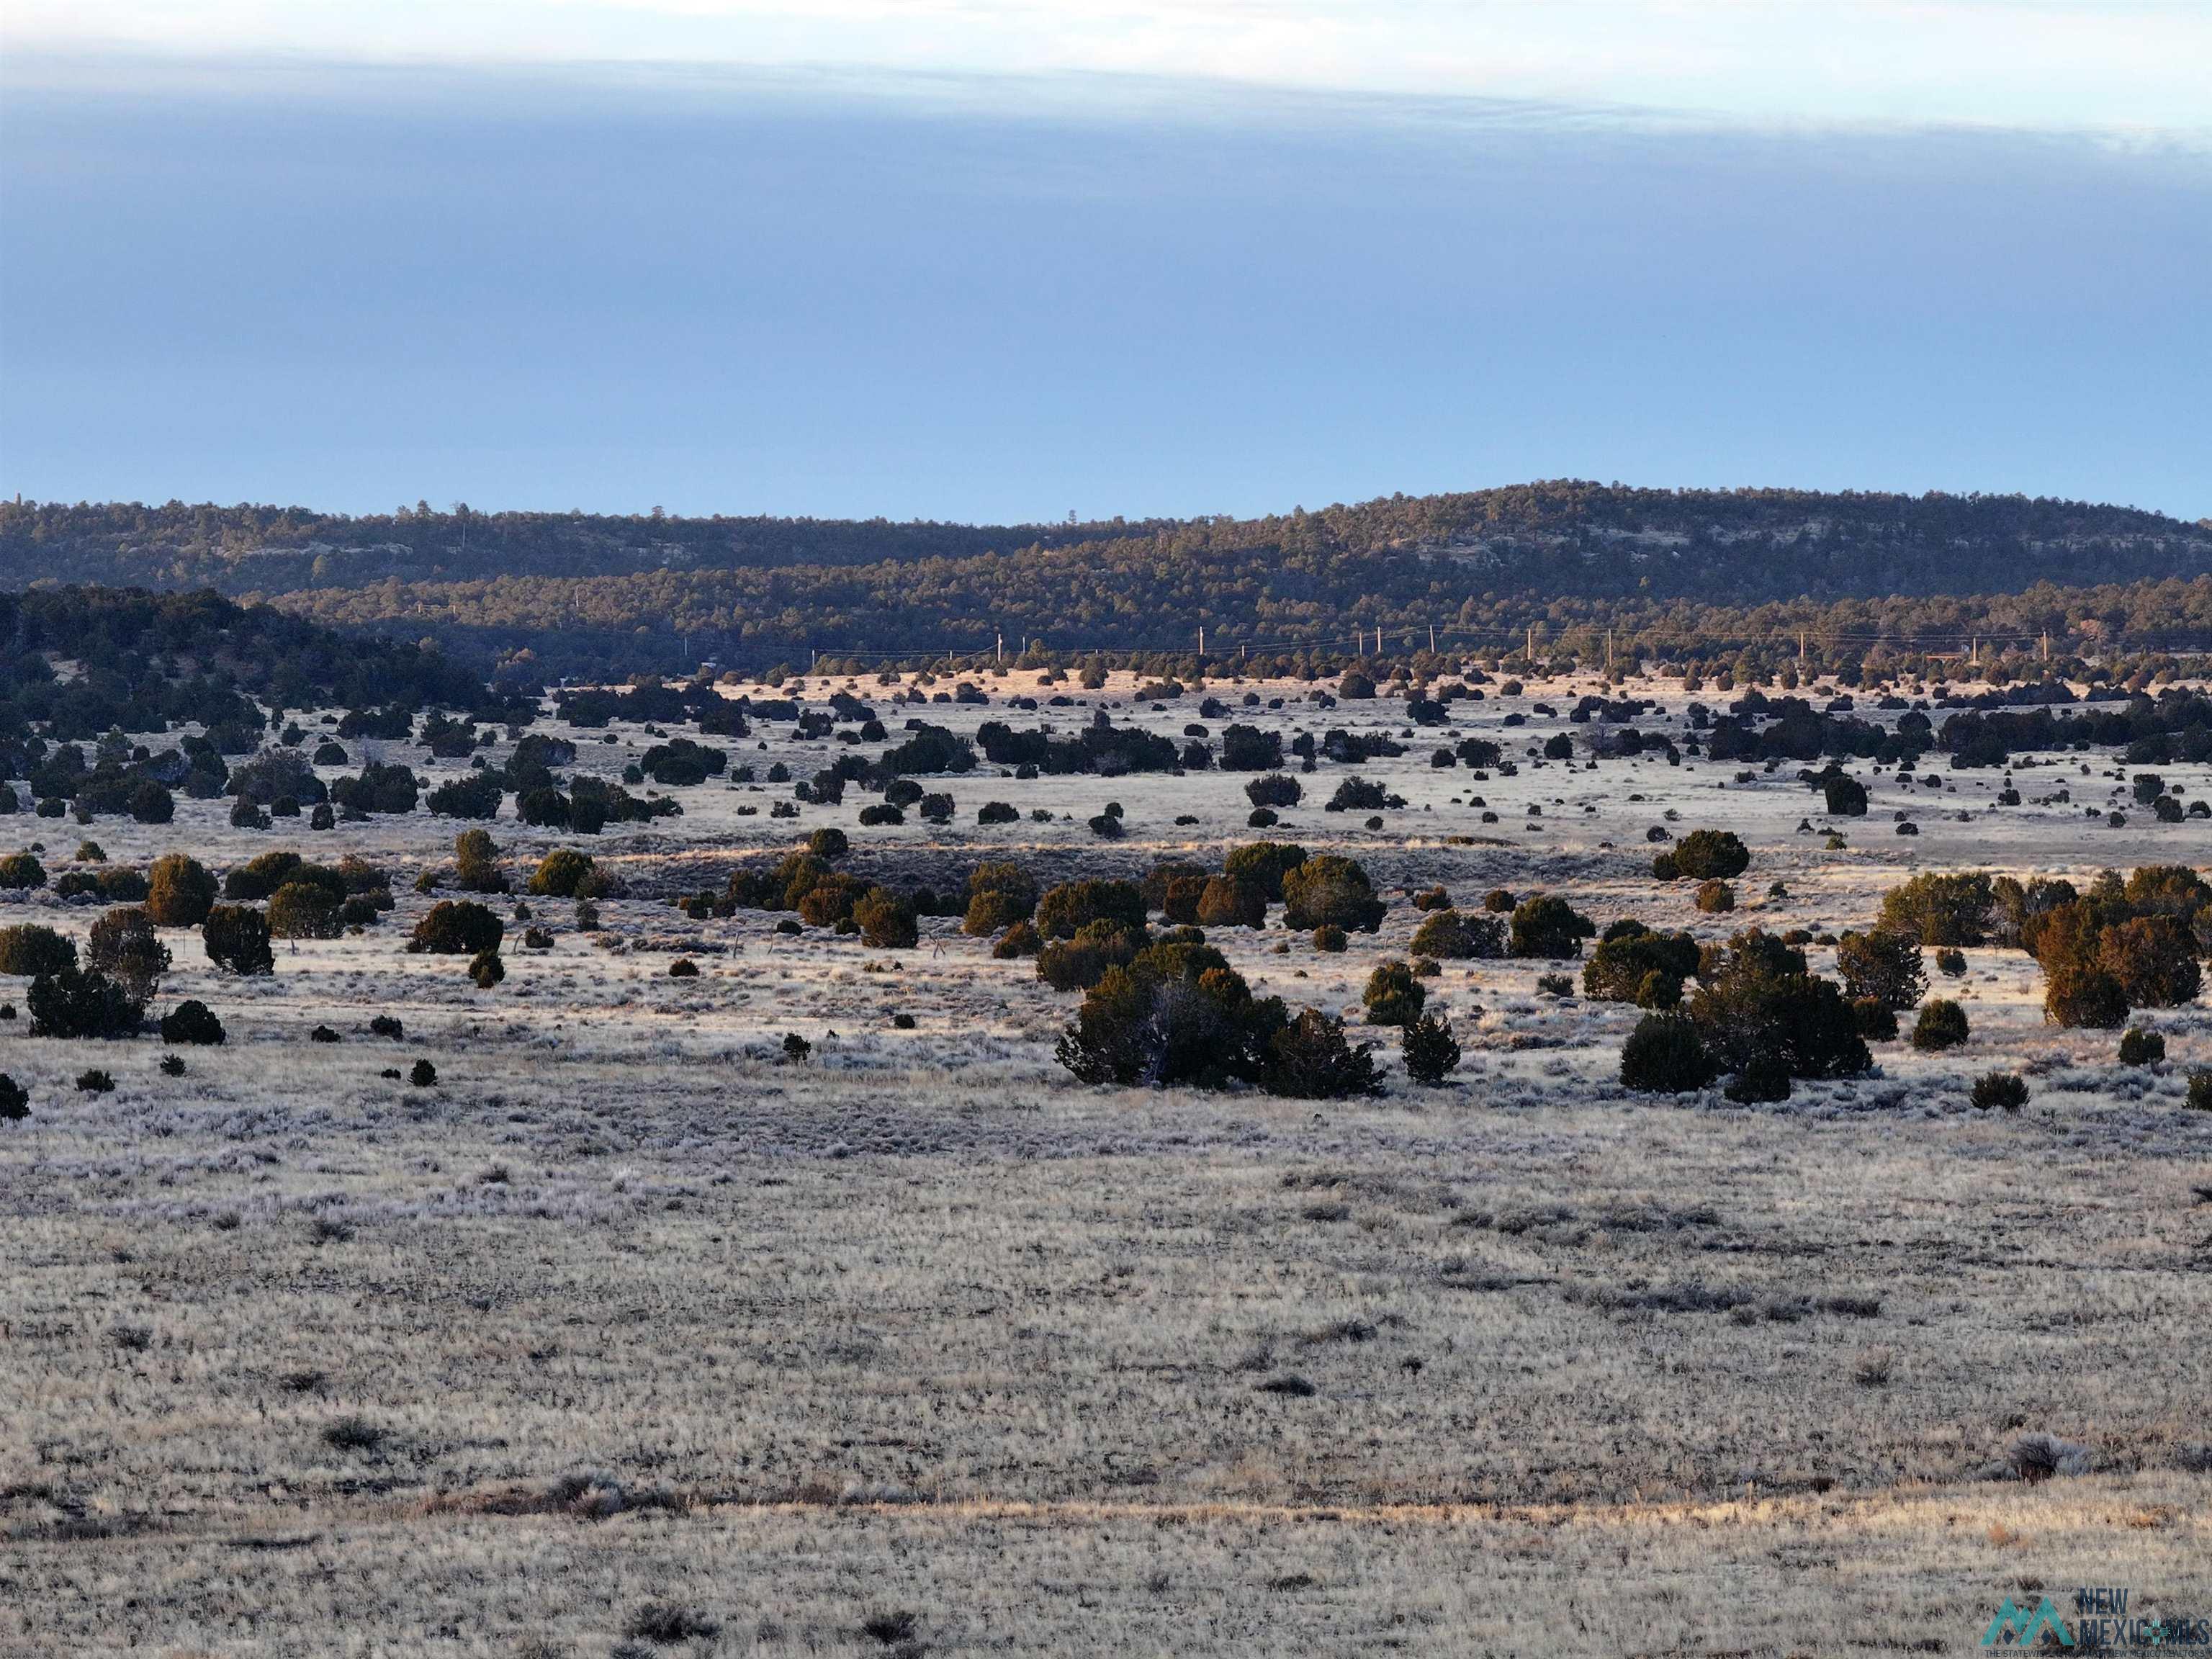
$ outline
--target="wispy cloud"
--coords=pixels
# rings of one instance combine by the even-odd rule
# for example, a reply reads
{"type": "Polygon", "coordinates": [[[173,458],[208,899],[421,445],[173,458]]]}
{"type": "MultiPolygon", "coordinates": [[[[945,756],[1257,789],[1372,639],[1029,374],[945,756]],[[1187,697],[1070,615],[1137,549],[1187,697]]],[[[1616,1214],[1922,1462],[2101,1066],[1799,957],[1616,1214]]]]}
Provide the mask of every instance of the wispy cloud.
{"type": "Polygon", "coordinates": [[[1759,123],[1954,125],[2195,136],[2212,131],[2212,8],[2193,0],[10,0],[6,33],[13,52],[147,51],[468,63],[591,61],[837,66],[910,75],[1122,77],[1293,88],[1613,104],[1759,123]]]}

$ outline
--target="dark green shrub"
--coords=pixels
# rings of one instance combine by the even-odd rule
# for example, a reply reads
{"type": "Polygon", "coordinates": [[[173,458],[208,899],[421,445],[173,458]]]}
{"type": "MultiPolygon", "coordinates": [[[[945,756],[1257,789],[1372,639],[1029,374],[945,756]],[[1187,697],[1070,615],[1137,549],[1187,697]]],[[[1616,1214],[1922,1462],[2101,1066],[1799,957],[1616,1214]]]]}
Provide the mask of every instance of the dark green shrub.
{"type": "Polygon", "coordinates": [[[1166,882],[1159,906],[1165,919],[1172,923],[1188,926],[1198,924],[1200,907],[1209,883],[1216,878],[1201,873],[1175,876],[1166,882]]]}
{"type": "Polygon", "coordinates": [[[143,1006],[124,985],[95,970],[63,969],[54,974],[33,978],[26,997],[32,1019],[31,1036],[85,1039],[116,1039],[135,1035],[143,1020],[143,1006]]]}
{"type": "Polygon", "coordinates": [[[345,902],[322,885],[295,881],[287,883],[270,896],[267,908],[267,923],[272,938],[325,939],[339,938],[343,929],[345,902]]]}
{"type": "Polygon", "coordinates": [[[857,876],[835,872],[820,878],[798,901],[799,915],[811,927],[836,927],[850,921],[855,908],[870,890],[870,884],[857,876]]]}
{"type": "Polygon", "coordinates": [[[102,1094],[112,1092],[116,1085],[112,1073],[103,1068],[88,1068],[78,1075],[76,1080],[76,1086],[79,1092],[102,1094]]]}
{"type": "Polygon", "coordinates": [[[356,814],[403,814],[413,812],[419,799],[419,783],[410,769],[398,764],[368,763],[356,777],[337,779],[329,787],[332,800],[339,808],[356,814]]]}
{"type": "Polygon", "coordinates": [[[2162,1035],[2137,1027],[2130,1029],[2122,1035],[2118,1051],[2118,1063],[2130,1066],[2142,1066],[2162,1062],[2166,1055],[2166,1042],[2162,1035]]]}
{"type": "Polygon", "coordinates": [[[1454,908],[1431,909],[1414,934],[1409,948],[1419,955],[1439,960],[1496,959],[1504,954],[1505,932],[1504,925],[1493,916],[1465,915],[1454,908]]]}
{"type": "Polygon", "coordinates": [[[1750,852],[1735,832],[1701,830],[1691,832],[1654,860],[1654,875],[1659,879],[1729,879],[1740,875],[1750,866],[1750,852]]]}
{"type": "Polygon", "coordinates": [[[1996,902],[1990,878],[1984,872],[1954,874],[1928,873],[1917,876],[1884,895],[1881,926],[1926,946],[1978,945],[1986,942],[1996,902]]]}
{"type": "Polygon", "coordinates": [[[227,873],[222,888],[223,897],[232,902],[259,902],[267,900],[279,886],[292,879],[306,863],[297,853],[281,849],[261,854],[227,873]]]}
{"type": "MultiPolygon", "coordinates": [[[[1280,735],[1244,724],[1231,724],[1224,729],[1220,765],[1224,771],[1263,771],[1284,763],[1280,735]]],[[[1262,801],[1255,797],[1255,805],[1285,804],[1262,801]]],[[[1295,804],[1295,794],[1289,804],[1295,804]]]]}
{"type": "Polygon", "coordinates": [[[2063,1028],[2106,1030],[2119,1030],[2127,1020],[2130,1006],[2125,992],[2115,976],[2100,968],[2068,966],[2048,973],[2045,1006],[2046,1022],[2063,1028]]]}
{"type": "Polygon", "coordinates": [[[147,877],[130,866],[112,866],[99,871],[94,878],[94,890],[101,897],[118,903],[141,904],[148,898],[150,889],[147,877]]]}
{"type": "Polygon", "coordinates": [[[1873,1065],[1854,1010],[1833,982],[1803,972],[1802,956],[1753,929],[1739,935],[1691,1000],[1688,1012],[1722,1069],[1740,1073],[1764,1060],[1780,1064],[1792,1078],[1830,1078],[1861,1074],[1873,1065]]]}
{"type": "Polygon", "coordinates": [[[0,858],[0,890],[25,890],[39,888],[46,884],[46,872],[36,855],[25,852],[0,858]]]}
{"type": "Polygon", "coordinates": [[[915,908],[911,901],[880,886],[870,890],[854,907],[852,914],[865,945],[878,949],[911,949],[918,943],[918,927],[915,908]]]}
{"type": "Polygon", "coordinates": [[[1958,1003],[1944,999],[1932,999],[1922,1008],[1911,1036],[1911,1045],[1917,1049],[1931,1052],[1941,1051],[1965,1043],[1970,1036],[1969,1024],[1965,1011],[1958,1003]]]}
{"type": "Polygon", "coordinates": [[[2190,1109],[2203,1111],[2212,1111],[2212,1071],[2195,1070],[2189,1073],[2185,1101],[2190,1109]]]}
{"type": "Polygon", "coordinates": [[[497,950],[504,935],[504,925],[497,915],[483,905],[472,901],[444,901],[437,902],[420,919],[412,933],[408,948],[410,952],[475,956],[497,950]]]}
{"type": "Polygon", "coordinates": [[[227,1033],[218,1016],[203,1001],[188,998],[162,1017],[158,1026],[162,1042],[171,1045],[207,1046],[221,1045],[227,1041],[227,1033]]]}
{"type": "Polygon", "coordinates": [[[1201,889],[1193,919],[1199,925],[1209,927],[1239,927],[1256,930],[1266,926],[1267,896],[1258,887],[1231,876],[1208,878],[1201,889]]]}
{"type": "Polygon", "coordinates": [[[1042,939],[1030,922],[1024,920],[1014,924],[994,944],[992,954],[995,959],[1008,960],[1037,955],[1042,946],[1042,939]]]}
{"type": "Polygon", "coordinates": [[[121,982],[141,1003],[149,1000],[172,963],[171,953],[160,941],[151,919],[142,907],[121,907],[108,912],[94,922],[89,933],[87,954],[90,965],[121,982]]]}
{"type": "Polygon", "coordinates": [[[1343,928],[1331,924],[1326,924],[1312,931],[1311,942],[1316,950],[1324,953],[1343,953],[1348,947],[1348,936],[1343,928]]]}
{"type": "Polygon", "coordinates": [[[1285,925],[1296,931],[1307,931],[1331,924],[1351,931],[1377,932],[1388,906],[1374,895],[1366,871],[1355,860],[1334,854],[1322,854],[1307,859],[1283,873],[1280,885],[1285,906],[1285,925]]]}
{"type": "Polygon", "coordinates": [[[2104,928],[2100,939],[2099,965],[2118,982],[2131,1007],[2166,1007],[2185,1006],[2197,1000],[2203,985],[2196,939],[2189,929],[2168,915],[2138,916],[2104,928]]]}
{"type": "Polygon", "coordinates": [[[1280,809],[1297,806],[1303,799],[1303,787],[1295,778],[1281,773],[1273,773],[1249,781],[1243,788],[1251,805],[1256,808],[1280,809]]]}
{"type": "Polygon", "coordinates": [[[1269,1039],[1267,1063],[1261,1076],[1261,1085],[1272,1093],[1299,1099],[1345,1099],[1382,1093],[1382,1079],[1370,1048],[1350,1043],[1341,1022],[1310,1007],[1304,1011],[1269,1039]]]}
{"type": "Polygon", "coordinates": [[[1555,895],[1536,894],[1518,904],[1512,912],[1508,949],[1515,957],[1556,960],[1580,957],[1583,940],[1596,933],[1595,924],[1555,895]]]}
{"type": "Polygon", "coordinates": [[[1624,1044],[1619,1077],[1623,1086],[1637,1092],[1679,1093],[1704,1089],[1717,1078],[1718,1068],[1692,1021],[1680,1013],[1646,1013],[1624,1044]]]}
{"type": "Polygon", "coordinates": [[[215,877],[198,860],[185,854],[172,853],[159,856],[150,866],[145,908],[159,926],[185,927],[200,926],[218,896],[215,877]]]}
{"type": "Polygon", "coordinates": [[[1195,880],[1197,886],[1193,891],[1201,890],[1211,872],[1203,866],[1186,860],[1164,860],[1154,865],[1146,874],[1139,886],[1148,911],[1166,909],[1170,890],[1182,880],[1195,880]]]}
{"type": "Polygon", "coordinates": [[[42,924],[19,924],[0,928],[0,974],[29,976],[58,973],[77,965],[77,951],[74,940],[42,924]]]}
{"type": "Polygon", "coordinates": [[[545,854],[526,886],[531,895],[568,898],[577,897],[587,889],[596,872],[592,857],[573,848],[556,848],[545,854]]]}
{"type": "Polygon", "coordinates": [[[963,932],[971,937],[991,936],[1028,919],[1034,908],[1034,899],[1024,903],[1018,894],[987,890],[975,893],[969,901],[963,921],[963,932]]]}
{"type": "Polygon", "coordinates": [[[1865,816],[1869,805],[1868,793],[1863,782],[1839,772],[1829,772],[1820,781],[1825,797],[1825,811],[1829,816],[1865,816]]]}
{"type": "Polygon", "coordinates": [[[1127,965],[1148,943],[1145,930],[1118,921],[1103,919],[1084,924],[1071,939],[1045,944],[1037,955],[1037,975],[1054,989],[1064,992],[1096,987],[1110,968],[1127,965]]]}
{"type": "Polygon", "coordinates": [[[1404,1028],[1401,1041],[1401,1056],[1409,1078],[1429,1087],[1439,1085],[1458,1066],[1462,1054],[1449,1021],[1425,1012],[1404,1028]]]}
{"type": "Polygon", "coordinates": [[[417,1088],[434,1086],[437,1082],[437,1073],[434,1065],[427,1059],[417,1059],[410,1068],[408,1078],[410,1085],[417,1088]]]}
{"type": "Polygon", "coordinates": [[[1938,949],[1936,953],[1936,961],[1938,970],[1947,976],[1954,978],[1963,976],[1966,970],[1966,960],[1962,952],[1955,948],[1946,947],[1938,949]]]}
{"type": "Polygon", "coordinates": [[[171,791],[157,781],[148,780],[138,784],[130,795],[129,811],[135,822],[148,825],[167,824],[173,820],[174,803],[171,791]]]}
{"type": "Polygon", "coordinates": [[[1855,1000],[1871,999],[1896,1012],[1913,1007],[1927,992],[1927,981],[1920,945],[1906,934],[1879,927],[1869,933],[1846,932],[1837,944],[1837,968],[1847,994],[1855,1000]]]}
{"type": "Polygon", "coordinates": [[[1583,994],[1598,1000],[1631,1003],[1654,1010],[1671,1007],[1680,1002],[1683,982],[1698,970],[1699,949],[1696,938],[1686,932],[1658,932],[1633,922],[1613,923],[1591,953],[1583,972],[1583,994]]]}
{"type": "Polygon", "coordinates": [[[1372,972],[1363,995],[1363,1006],[1367,1009],[1369,1024],[1407,1026],[1419,1018],[1425,1002],[1426,989],[1405,962],[1391,958],[1378,964],[1372,972]]]}
{"type": "Polygon", "coordinates": [[[508,889],[507,880],[499,866],[499,848],[489,833],[481,828],[462,831],[455,841],[456,884],[465,890],[486,893],[505,893],[508,889]]]}
{"type": "Polygon", "coordinates": [[[201,925],[203,947],[210,962],[224,971],[246,976],[273,974],[274,960],[269,927],[261,912],[249,906],[225,905],[212,906],[201,925]]]}
{"type": "Polygon", "coordinates": [[[21,1121],[28,1116],[28,1092],[11,1077],[0,1073],[0,1122],[21,1121]]]}
{"type": "Polygon", "coordinates": [[[1218,1087],[1235,1079],[1255,1079],[1262,1069],[1265,1044],[1285,1023],[1279,1000],[1255,1000],[1245,982],[1209,945],[1156,945],[1137,953],[1127,963],[1109,967],[1091,987],[1076,1018],[1055,1048],[1059,1061],[1084,1082],[1218,1087]]]}
{"type": "Polygon", "coordinates": [[[1145,928],[1146,912],[1143,896],[1138,886],[1122,880],[1082,879],[1057,885],[1045,892],[1039,901],[1034,920],[1040,933],[1048,939],[1067,939],[1092,922],[1109,922],[1139,933],[1145,928]]]}
{"type": "Polygon", "coordinates": [[[1754,1058],[1732,1077],[1723,1090],[1724,1097],[1735,1103],[1769,1103],[1789,1100],[1793,1091],[1791,1077],[1786,1063],[1771,1054],[1754,1058]]]}
{"type": "Polygon", "coordinates": [[[1735,890],[1727,882],[1716,878],[1702,882],[1696,891],[1694,900],[1696,908],[1702,913],[1715,914],[1731,912],[1735,907],[1735,890]]]}
{"type": "Polygon", "coordinates": [[[1895,1040],[1899,1030],[1897,1011],[1880,997],[1864,996],[1852,999],[1851,1006],[1860,1035],[1869,1042],[1895,1040]]]}
{"type": "Polygon", "coordinates": [[[1224,873],[1260,889],[1271,903],[1284,900],[1284,877],[1306,862],[1305,849],[1295,844],[1263,841],[1231,848],[1224,859],[1224,873]]]}
{"type": "Polygon", "coordinates": [[[501,983],[506,975],[503,960],[495,950],[487,950],[480,952],[472,958],[469,969],[470,976],[478,988],[488,990],[501,983]]]}
{"type": "Polygon", "coordinates": [[[963,922],[963,932],[972,937],[985,937],[1032,917],[1036,911],[1039,894],[1035,879],[1024,866],[1012,860],[988,860],[978,866],[968,882],[969,902],[963,922]]]}
{"type": "Polygon", "coordinates": [[[2027,1081],[2016,1073],[1993,1071],[1977,1079],[1972,1087],[1971,1098],[1973,1106],[1980,1109],[1996,1108],[2014,1112],[2024,1106],[2030,1096],[2027,1081]]]}
{"type": "Polygon", "coordinates": [[[1324,810],[1330,812],[1347,811],[1374,812],[1391,808],[1395,799],[1381,784],[1355,775],[1343,778],[1330,799],[1324,805],[1324,810]]]}

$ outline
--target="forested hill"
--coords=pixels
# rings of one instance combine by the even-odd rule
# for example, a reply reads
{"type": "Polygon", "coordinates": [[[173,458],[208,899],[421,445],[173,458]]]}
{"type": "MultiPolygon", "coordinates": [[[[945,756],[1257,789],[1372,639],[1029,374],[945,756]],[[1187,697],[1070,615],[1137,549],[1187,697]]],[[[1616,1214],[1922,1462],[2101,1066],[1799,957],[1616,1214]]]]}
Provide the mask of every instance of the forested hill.
{"type": "Polygon", "coordinates": [[[683,649],[735,662],[825,651],[921,651],[996,635],[1105,650],[1183,647],[1201,623],[1222,639],[1322,641],[1358,627],[1507,628],[1544,618],[1565,601],[1579,614],[1647,612],[1652,606],[1978,594],[2192,577],[2212,572],[2212,526],[2130,508],[2017,496],[1647,490],[1562,480],[1456,495],[1389,498],[1262,518],[1012,526],[798,520],[413,511],[354,519],[277,507],[0,503],[0,587],[58,580],[215,590],[274,602],[325,623],[430,634],[485,657],[531,647],[546,665],[669,667],[683,649]]]}

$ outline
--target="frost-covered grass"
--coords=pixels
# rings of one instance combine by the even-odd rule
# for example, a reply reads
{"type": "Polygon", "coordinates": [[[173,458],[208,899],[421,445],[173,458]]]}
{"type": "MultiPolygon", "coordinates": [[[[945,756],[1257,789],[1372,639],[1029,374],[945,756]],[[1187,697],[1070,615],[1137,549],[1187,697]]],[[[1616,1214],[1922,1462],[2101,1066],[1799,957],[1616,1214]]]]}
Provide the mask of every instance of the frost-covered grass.
{"type": "MultiPolygon", "coordinates": [[[[685,789],[686,815],[596,845],[631,884],[585,935],[565,902],[531,902],[555,948],[507,951],[507,982],[481,993],[456,959],[404,955],[415,870],[446,857],[457,824],[419,816],[313,834],[234,831],[204,802],[162,831],[102,821],[91,830],[117,860],[182,848],[221,867],[274,846],[375,856],[394,872],[399,908],[374,930],[279,953],[269,981],[219,977],[184,933],[160,1003],[204,997],[231,1034],[165,1078],[158,1043],[55,1043],[0,1022],[0,1067],[31,1087],[31,1119],[0,1127],[0,1648],[28,1652],[604,1654],[671,1630],[703,1652],[1048,1651],[1815,1652],[1929,1638],[1968,1651],[2004,1594],[2126,1583],[2178,1615],[2209,1607],[2212,1116],[2184,1108],[2185,1073],[2212,1047],[2203,1009],[2158,1014],[2170,1060],[2123,1072],[2106,1035],[2045,1029],[2034,968],[2016,952],[1968,951],[1969,1045],[1936,1056],[1881,1044],[1881,1073],[1758,1109],[1625,1096],[1613,1079],[1633,1011],[1537,993],[1538,963],[1450,963],[1427,985],[1468,1048],[1454,1083],[1386,1097],[1345,1104],[1077,1087],[1050,1058],[1073,1003],[941,921],[891,954],[754,915],[695,922],[660,903],[859,805],[770,822],[761,792],[685,789]],[[2008,1450],[2037,1431],[2078,1443],[2089,1472],[2024,1486],[2008,1450]],[[2017,1115],[1973,1111],[1970,1080],[1996,1066],[2028,1073],[2034,1097],[2017,1115]],[[72,1088],[91,1064],[114,1073],[111,1095],[72,1088]]],[[[1553,887],[1595,915],[1728,929],[1863,926],[1906,869],[1985,864],[2024,873],[2195,859],[2204,831],[2020,810],[1892,838],[1883,792],[1839,854],[1795,828],[1818,802],[1785,773],[1714,793],[1735,769],[1617,762],[1488,781],[1426,766],[1427,732],[1400,759],[1360,767],[1413,801],[1377,833],[1317,806],[1346,768],[1323,765],[1277,836],[1361,856],[1394,902],[1381,933],[1334,957],[1279,927],[1212,935],[1259,990],[1343,1012],[1419,921],[1401,890],[1553,887]],[[1646,824],[1739,829],[1756,855],[1734,916],[1705,917],[1647,875],[1646,824]]],[[[1046,875],[1129,872],[1247,840],[1240,775],[954,781],[958,823],[855,833],[854,866],[951,879],[979,857],[1014,850],[1046,875]],[[998,798],[1075,820],[978,830],[973,809],[998,798]],[[1081,821],[1112,798],[1128,809],[1131,840],[1096,842],[1081,821]]],[[[1521,702],[1455,707],[1462,732],[1540,742],[1560,724],[1498,725],[1521,702]]],[[[34,896],[0,908],[82,933],[100,909],[34,896]]],[[[21,817],[0,823],[64,865],[79,827],[21,817]]],[[[1233,717],[1371,728],[1397,704],[1233,717]]],[[[495,824],[518,876],[557,836],[495,824]]],[[[773,726],[748,763],[823,763],[773,726]]],[[[629,732],[583,755],[609,770],[652,739],[629,732]]],[[[959,726],[1007,713],[937,704],[915,713],[959,726]]],[[[1162,714],[1119,709],[1179,735],[1191,698],[1162,714]]]]}

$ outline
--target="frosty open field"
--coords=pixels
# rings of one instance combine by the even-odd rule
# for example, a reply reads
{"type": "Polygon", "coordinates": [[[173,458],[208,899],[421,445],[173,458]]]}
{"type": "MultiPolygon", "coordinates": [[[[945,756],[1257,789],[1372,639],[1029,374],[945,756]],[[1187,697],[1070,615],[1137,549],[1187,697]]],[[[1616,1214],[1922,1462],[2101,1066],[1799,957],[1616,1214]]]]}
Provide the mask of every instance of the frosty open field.
{"type": "MultiPolygon", "coordinates": [[[[1914,873],[1966,871],[2092,884],[2101,870],[2212,863],[2212,821],[2143,811],[2112,751],[2047,754],[2004,769],[1869,769],[1867,815],[1831,819],[1796,765],[1593,752],[1579,697],[1652,698],[1644,732],[1692,739],[1678,682],[1558,680],[1458,702],[1417,734],[1401,696],[1316,705],[1305,683],[1224,684],[1148,701],[1125,674],[1096,690],[976,674],[988,702],[901,706],[872,680],[809,682],[809,708],[848,686],[886,722],[1135,725],[1183,744],[1207,694],[1262,733],[1390,736],[1405,753],[1319,765],[1273,827],[1248,828],[1249,771],[930,776],[957,802],[950,821],[860,826],[861,796],[769,814],[850,745],[765,719],[719,744],[760,780],[671,787],[682,815],[578,834],[414,813],[234,829],[228,800],[178,799],[173,823],[0,818],[0,852],[32,844],[57,876],[89,836],[114,867],[186,851],[222,872],[276,848],[387,871],[393,909],[340,938],[277,941],[272,975],[224,974],[181,927],[153,1012],[202,999],[228,1028],[221,1047],[40,1037],[0,1021],[0,1067],[29,1091],[30,1116],[0,1128],[0,1646],[159,1655],[1353,1651],[1706,1654],[1974,1651],[2002,1600],[2129,1584],[2146,1617],[2212,1618],[2212,1115],[2188,1103],[2212,1030],[2201,1004],[2137,1011],[2166,1058],[2123,1067],[2113,1030],[2047,1024],[2044,969],[2016,945],[1975,945],[1929,985],[1972,1023],[1959,1048],[1875,1041],[1873,1068],[1759,1103],[1625,1089],[1620,1051],[1644,1011],[1538,982],[1578,961],[1445,959],[1422,982],[1464,1052],[1443,1085],[1415,1084],[1361,1003],[1377,963],[1415,958],[1416,896],[1439,886],[1468,915],[1496,888],[1723,942],[1741,927],[1799,934],[1814,973],[1914,873]],[[1081,1000],[939,914],[895,950],[765,908],[672,905],[773,863],[825,825],[851,839],[837,866],[871,884],[957,894],[981,860],[1018,860],[1042,884],[1200,865],[1262,836],[1359,860],[1387,910],[1340,952],[1282,923],[1204,930],[1252,992],[1340,1017],[1383,1066],[1384,1094],[1346,1099],[1076,1082],[1054,1054],[1081,1000]],[[405,951],[434,902],[474,896],[507,917],[503,981],[479,989],[463,957],[405,951]],[[1752,854],[1723,912],[1651,874],[1654,853],[1701,829],[1735,831],[1752,854]],[[618,884],[590,929],[524,882],[554,848],[582,848],[618,884]],[[489,828],[512,893],[456,890],[453,836],[489,828]],[[1976,1108],[1970,1087],[1991,1071],[2027,1079],[2018,1110],[1976,1108]],[[1328,812],[1328,791],[1356,775],[1404,804],[1328,812]],[[1497,743],[1515,770],[1431,762],[1466,738],[1497,743]]],[[[576,742],[573,772],[617,776],[668,734],[631,722],[573,732],[549,712],[536,728],[576,742]]],[[[106,904],[46,887],[0,902],[0,924],[46,923],[84,947],[106,904]]],[[[410,743],[360,741],[330,780],[380,757],[441,783],[470,769],[410,743]]],[[[2154,769],[2179,800],[2212,793],[2212,764],[2154,769]]]]}

